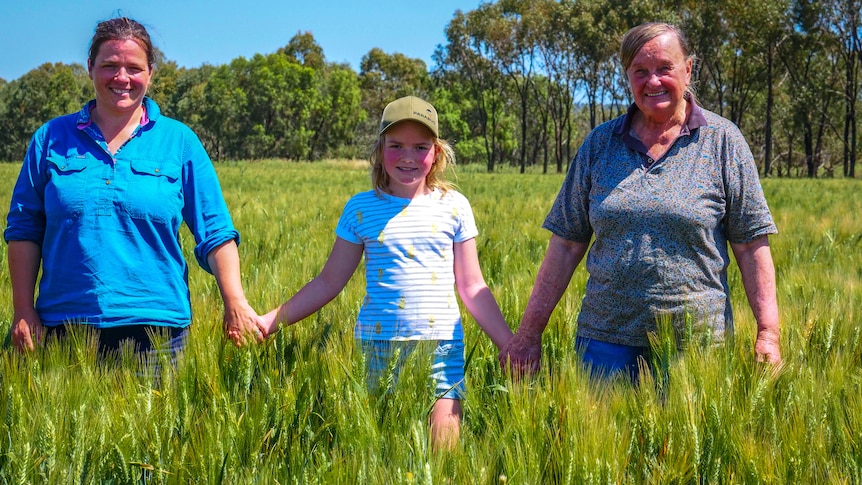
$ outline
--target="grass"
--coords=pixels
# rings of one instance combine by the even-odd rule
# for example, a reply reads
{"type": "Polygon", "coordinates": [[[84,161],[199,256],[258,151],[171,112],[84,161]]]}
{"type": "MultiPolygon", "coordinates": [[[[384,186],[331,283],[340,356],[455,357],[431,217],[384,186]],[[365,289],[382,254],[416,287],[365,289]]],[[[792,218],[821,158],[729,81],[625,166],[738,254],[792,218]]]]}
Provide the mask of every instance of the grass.
{"type": "MultiPolygon", "coordinates": [[[[494,347],[465,313],[468,395],[460,444],[455,452],[435,454],[430,451],[425,418],[433,400],[418,362],[412,360],[392,394],[372,397],[365,389],[362,358],[353,346],[352,327],[364,289],[362,268],[334,301],[299,325],[284,329],[261,346],[237,349],[222,338],[220,297],[213,278],[194,266],[189,271],[194,318],[189,346],[175,368],[166,365],[160,382],[138,375],[136,362],[128,351],[113,366],[97,361],[92,341],[84,331],[23,357],[7,346],[0,351],[0,483],[444,483],[861,483],[862,471],[862,347],[859,320],[862,315],[862,226],[859,182],[851,180],[763,180],[763,185],[781,233],[770,239],[777,271],[784,365],[777,369],[753,363],[754,324],[736,267],[729,272],[737,325],[736,338],[716,347],[693,346],[678,354],[661,334],[656,341],[668,373],[634,387],[623,381],[591,382],[574,354],[575,321],[587,274],[579,267],[544,335],[542,372],[533,379],[513,383],[499,372],[494,347]]],[[[218,165],[219,177],[242,240],[240,247],[244,285],[251,304],[262,312],[278,305],[318,272],[332,247],[334,225],[347,198],[371,185],[364,164],[339,162],[304,164],[264,161],[218,165]]],[[[512,328],[517,327],[549,238],[540,225],[562,181],[561,175],[464,172],[455,180],[473,205],[480,231],[478,246],[484,274],[512,328]]],[[[13,313],[5,251],[0,257],[0,331],[6,332],[13,313]]],[[[6,208],[19,165],[0,164],[0,205],[6,208]]],[[[181,233],[188,260],[193,262],[191,236],[181,233]]]]}

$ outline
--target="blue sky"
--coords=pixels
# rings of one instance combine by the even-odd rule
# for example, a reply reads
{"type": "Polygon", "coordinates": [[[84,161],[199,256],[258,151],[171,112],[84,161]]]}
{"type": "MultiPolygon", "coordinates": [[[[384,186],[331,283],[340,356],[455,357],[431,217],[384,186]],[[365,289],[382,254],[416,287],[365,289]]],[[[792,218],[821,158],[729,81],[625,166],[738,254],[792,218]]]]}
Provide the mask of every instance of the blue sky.
{"type": "Polygon", "coordinates": [[[438,45],[445,44],[444,29],[458,9],[468,12],[487,2],[480,0],[437,0],[433,2],[386,0],[372,2],[343,0],[268,0],[262,1],[186,0],[0,0],[0,78],[11,81],[46,62],[79,63],[86,66],[87,48],[97,22],[121,14],[138,20],[147,27],[155,45],[170,59],[185,67],[197,67],[205,63],[224,64],[239,56],[250,57],[257,53],[269,54],[284,46],[299,31],[310,31],[329,62],[347,62],[357,71],[362,56],[375,46],[390,54],[397,52],[423,60],[431,67],[431,56],[438,45]]]}

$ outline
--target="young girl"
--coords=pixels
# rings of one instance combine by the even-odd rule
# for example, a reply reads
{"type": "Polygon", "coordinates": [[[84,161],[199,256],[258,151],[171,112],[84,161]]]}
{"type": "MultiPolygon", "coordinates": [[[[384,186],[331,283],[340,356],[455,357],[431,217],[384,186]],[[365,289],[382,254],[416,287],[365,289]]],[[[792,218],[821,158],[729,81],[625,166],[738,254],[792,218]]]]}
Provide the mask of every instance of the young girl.
{"type": "Polygon", "coordinates": [[[357,194],[347,202],[336,229],[337,237],[330,255],[320,274],[302,288],[288,301],[264,316],[270,335],[283,323],[290,325],[312,314],[330,301],[345,287],[358,265],[364,251],[366,259],[366,293],[355,328],[355,336],[365,353],[369,371],[368,384],[372,389],[394,354],[409,355],[419,341],[436,341],[431,374],[438,397],[429,417],[432,443],[436,447],[452,448],[459,436],[464,374],[463,330],[455,290],[473,317],[498,348],[503,348],[512,336],[493,295],[485,283],[478,260],[475,238],[478,233],[469,203],[464,196],[453,190],[443,177],[447,165],[454,163],[454,153],[450,145],[438,137],[437,113],[432,105],[419,98],[408,96],[392,102],[384,110],[377,140],[371,157],[373,190],[357,194]]]}

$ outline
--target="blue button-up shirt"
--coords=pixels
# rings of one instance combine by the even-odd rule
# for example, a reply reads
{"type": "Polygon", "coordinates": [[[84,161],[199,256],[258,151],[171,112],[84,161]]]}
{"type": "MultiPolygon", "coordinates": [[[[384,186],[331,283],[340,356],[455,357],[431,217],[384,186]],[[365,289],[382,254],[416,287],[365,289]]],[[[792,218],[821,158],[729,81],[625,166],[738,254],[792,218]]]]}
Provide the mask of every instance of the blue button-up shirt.
{"type": "Polygon", "coordinates": [[[183,327],[191,322],[191,309],[188,285],[188,268],[181,251],[179,228],[184,221],[194,236],[197,263],[211,273],[205,257],[212,249],[232,239],[239,243],[239,235],[233,225],[212,163],[196,135],[182,123],[161,115],[155,102],[144,98],[145,116],[129,140],[112,156],[97,126],[91,122],[92,100],[78,113],[55,118],[41,127],[32,138],[13,194],[4,237],[6,241],[32,241],[42,248],[42,268],[36,309],[44,325],[53,326],[65,323],[86,323],[101,327],[141,324],[183,327]]]}

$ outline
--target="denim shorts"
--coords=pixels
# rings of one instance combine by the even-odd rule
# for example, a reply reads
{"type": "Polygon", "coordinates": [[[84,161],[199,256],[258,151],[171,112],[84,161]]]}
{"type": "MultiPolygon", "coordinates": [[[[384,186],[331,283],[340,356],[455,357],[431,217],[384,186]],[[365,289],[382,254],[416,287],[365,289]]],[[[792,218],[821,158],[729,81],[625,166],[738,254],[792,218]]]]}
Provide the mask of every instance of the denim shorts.
{"type": "Polygon", "coordinates": [[[609,378],[621,373],[625,374],[634,382],[638,380],[640,365],[648,365],[650,348],[617,344],[581,337],[576,337],[576,347],[582,362],[589,368],[591,376],[602,378],[609,378]]]}
{"type": "MultiPolygon", "coordinates": [[[[369,390],[376,393],[380,390],[381,383],[389,380],[387,374],[392,367],[392,384],[396,383],[400,372],[407,358],[415,352],[433,352],[430,371],[430,384],[434,387],[436,397],[462,400],[465,392],[464,379],[464,341],[456,340],[422,341],[356,340],[366,359],[366,380],[369,390]]],[[[417,357],[424,357],[417,353],[417,357]]]]}

